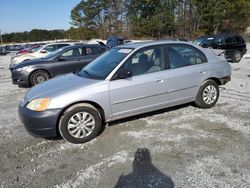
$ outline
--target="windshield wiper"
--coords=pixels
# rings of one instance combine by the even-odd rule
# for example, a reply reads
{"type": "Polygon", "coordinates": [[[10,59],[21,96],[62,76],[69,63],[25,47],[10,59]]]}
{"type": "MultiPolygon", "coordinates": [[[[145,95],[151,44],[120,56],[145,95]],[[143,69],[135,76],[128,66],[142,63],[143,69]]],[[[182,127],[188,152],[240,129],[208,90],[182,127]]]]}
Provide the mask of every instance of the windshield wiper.
{"type": "Polygon", "coordinates": [[[87,74],[89,77],[89,78],[93,78],[92,77],[88,71],[84,70],[82,71],[87,74]]]}

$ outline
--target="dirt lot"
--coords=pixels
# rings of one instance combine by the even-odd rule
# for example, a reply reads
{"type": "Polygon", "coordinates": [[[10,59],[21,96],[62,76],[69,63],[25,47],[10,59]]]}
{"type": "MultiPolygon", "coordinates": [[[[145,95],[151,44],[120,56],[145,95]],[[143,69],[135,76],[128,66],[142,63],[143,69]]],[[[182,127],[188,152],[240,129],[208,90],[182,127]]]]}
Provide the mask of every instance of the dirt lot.
{"type": "Polygon", "coordinates": [[[11,84],[10,73],[8,69],[10,56],[0,56],[0,160],[0,187],[105,187],[147,187],[185,187],[250,187],[250,59],[244,59],[238,64],[231,64],[233,73],[231,82],[227,85],[222,87],[220,99],[214,108],[206,110],[199,109],[189,104],[152,113],[114,123],[109,127],[96,139],[86,144],[78,145],[70,144],[62,140],[49,140],[31,137],[25,130],[17,115],[18,102],[25,93],[25,89],[21,89],[11,84]]]}

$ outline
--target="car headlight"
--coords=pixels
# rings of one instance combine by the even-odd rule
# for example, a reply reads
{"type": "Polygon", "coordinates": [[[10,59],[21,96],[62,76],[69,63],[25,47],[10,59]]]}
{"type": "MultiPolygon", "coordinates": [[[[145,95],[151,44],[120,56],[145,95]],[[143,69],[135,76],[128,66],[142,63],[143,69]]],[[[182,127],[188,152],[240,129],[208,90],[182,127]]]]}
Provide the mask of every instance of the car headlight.
{"type": "Polygon", "coordinates": [[[30,67],[24,67],[20,68],[17,68],[16,71],[29,71],[30,69],[30,67]]]}
{"type": "Polygon", "coordinates": [[[48,98],[41,98],[39,99],[35,99],[30,102],[27,106],[28,109],[35,111],[45,111],[47,108],[50,102],[50,99],[48,98]]]}
{"type": "Polygon", "coordinates": [[[17,68],[16,71],[20,71],[24,70],[24,68],[17,68]]]}

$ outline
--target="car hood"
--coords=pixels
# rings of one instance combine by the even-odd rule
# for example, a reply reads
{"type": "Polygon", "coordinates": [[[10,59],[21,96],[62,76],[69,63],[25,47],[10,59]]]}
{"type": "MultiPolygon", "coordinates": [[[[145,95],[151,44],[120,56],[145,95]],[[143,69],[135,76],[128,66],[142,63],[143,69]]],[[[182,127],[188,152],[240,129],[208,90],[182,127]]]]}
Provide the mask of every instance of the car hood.
{"type": "Polygon", "coordinates": [[[20,63],[27,59],[35,59],[40,57],[35,56],[34,53],[26,53],[28,54],[23,54],[17,55],[11,59],[11,64],[15,65],[20,63]]]}
{"type": "Polygon", "coordinates": [[[27,102],[37,98],[51,97],[59,95],[63,93],[65,93],[72,90],[88,86],[96,83],[102,81],[100,80],[96,80],[80,77],[72,73],[71,73],[69,74],[68,74],[51,79],[45,82],[35,86],[28,91],[24,100],[27,102]]]}
{"type": "Polygon", "coordinates": [[[34,53],[28,53],[26,54],[21,54],[14,58],[15,59],[19,60],[20,59],[34,58],[36,57],[34,53]]]}
{"type": "Polygon", "coordinates": [[[47,58],[46,60],[41,58],[39,59],[37,59],[24,61],[11,67],[13,69],[15,69],[29,66],[36,65],[39,63],[43,63],[48,62],[47,58]]]}

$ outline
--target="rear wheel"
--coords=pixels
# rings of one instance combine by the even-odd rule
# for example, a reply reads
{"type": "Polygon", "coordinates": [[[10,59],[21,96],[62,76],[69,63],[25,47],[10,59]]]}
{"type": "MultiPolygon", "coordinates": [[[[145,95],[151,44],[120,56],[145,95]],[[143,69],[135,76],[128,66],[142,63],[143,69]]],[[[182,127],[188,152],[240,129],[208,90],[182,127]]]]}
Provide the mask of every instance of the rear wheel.
{"type": "Polygon", "coordinates": [[[100,114],[98,110],[93,106],[89,104],[83,103],[82,104],[78,104],[73,106],[69,108],[65,111],[60,119],[59,126],[59,131],[61,136],[67,141],[75,144],[80,143],[84,143],[89,141],[93,139],[98,136],[98,135],[102,129],[102,119],[100,114]]]}
{"type": "Polygon", "coordinates": [[[30,82],[32,86],[36,85],[45,81],[49,79],[50,79],[50,77],[48,73],[49,72],[47,72],[43,70],[40,70],[33,72],[30,77],[30,82]]]}
{"type": "Polygon", "coordinates": [[[242,58],[241,53],[240,51],[235,51],[233,55],[233,57],[232,62],[236,63],[240,62],[241,58],[242,58]]]}
{"type": "Polygon", "coordinates": [[[218,100],[219,96],[219,89],[218,85],[215,81],[211,80],[208,80],[203,83],[198,92],[195,102],[198,107],[203,108],[210,108],[214,106],[218,100]]]}

